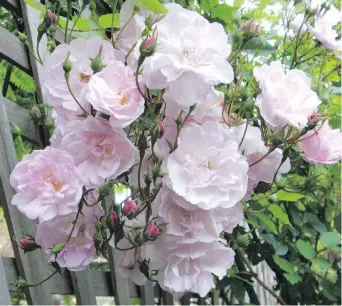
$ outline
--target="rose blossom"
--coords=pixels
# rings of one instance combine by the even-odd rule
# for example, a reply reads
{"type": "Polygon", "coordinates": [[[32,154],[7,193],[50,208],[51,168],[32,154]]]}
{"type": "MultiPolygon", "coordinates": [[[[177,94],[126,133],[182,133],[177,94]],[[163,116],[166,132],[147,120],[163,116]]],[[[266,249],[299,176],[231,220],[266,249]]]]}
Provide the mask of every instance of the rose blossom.
{"type": "Polygon", "coordinates": [[[54,245],[67,242],[69,236],[72,230],[73,224],[76,218],[76,213],[61,217],[57,217],[51,220],[42,222],[37,225],[37,232],[36,239],[46,253],[51,255],[50,261],[56,261],[61,267],[65,267],[72,271],[78,271],[86,269],[89,264],[96,256],[96,252],[93,239],[96,229],[95,224],[101,213],[100,205],[90,207],[92,208],[84,206],[81,214],[79,214],[76,224],[69,241],[55,259],[55,255],[51,254],[51,249],[54,245]]]}
{"type": "Polygon", "coordinates": [[[194,124],[187,127],[183,128],[178,139],[178,147],[164,162],[164,172],[169,174],[164,179],[165,183],[178,194],[193,204],[201,208],[206,210],[220,206],[226,208],[231,207],[241,200],[245,194],[247,189],[247,177],[248,165],[245,157],[238,152],[238,143],[233,140],[227,139],[225,132],[219,123],[209,121],[200,126],[194,124]]]}
{"type": "Polygon", "coordinates": [[[317,164],[333,164],[338,162],[341,158],[341,151],[342,135],[339,129],[331,129],[327,121],[323,125],[319,127],[312,131],[307,132],[305,135],[300,138],[299,142],[299,146],[302,151],[302,155],[305,160],[310,163],[317,164]]]}
{"type": "Polygon", "coordinates": [[[118,61],[112,61],[103,69],[89,80],[89,86],[85,98],[94,108],[103,113],[111,116],[109,121],[112,126],[116,128],[123,128],[127,126],[139,117],[144,112],[144,100],[137,88],[133,72],[129,67],[118,61]]]}
{"type": "Polygon", "coordinates": [[[301,130],[307,124],[308,118],[316,109],[321,102],[316,94],[310,87],[311,79],[307,77],[303,71],[295,69],[291,70],[286,73],[278,73],[281,63],[274,65],[264,65],[260,68],[255,68],[254,74],[260,85],[261,93],[257,96],[255,104],[259,109],[262,116],[272,129],[285,127],[287,125],[293,126],[301,130]],[[275,67],[276,71],[270,71],[275,67]]]}
{"type": "Polygon", "coordinates": [[[180,293],[185,292],[192,292],[197,293],[202,297],[206,296],[210,290],[214,287],[213,273],[220,279],[226,275],[226,271],[233,265],[235,252],[232,249],[224,246],[221,242],[217,241],[209,243],[198,242],[190,244],[171,244],[166,240],[164,247],[167,264],[165,270],[159,271],[160,275],[159,280],[160,284],[172,292],[180,293]]]}
{"type": "Polygon", "coordinates": [[[61,147],[66,151],[72,155],[79,175],[86,186],[99,185],[103,183],[106,179],[115,178],[132,167],[136,148],[126,136],[123,130],[119,129],[113,129],[106,120],[89,116],[83,120],[71,121],[65,128],[63,137],[61,141],[61,147]]]}
{"type": "Polygon", "coordinates": [[[201,209],[196,206],[191,204],[167,187],[163,187],[159,192],[156,198],[152,204],[152,210],[160,216],[167,223],[167,229],[166,234],[178,236],[178,241],[181,240],[182,242],[189,243],[201,241],[204,242],[211,242],[218,239],[220,232],[217,227],[215,219],[205,210],[201,209]]]}
{"type": "MultiPolygon", "coordinates": [[[[248,195],[243,199],[247,200],[253,192],[254,189],[260,181],[269,183],[273,181],[273,178],[281,162],[283,152],[279,147],[261,161],[249,168],[248,173],[248,195]]],[[[247,157],[248,164],[252,164],[263,156],[269,151],[269,147],[266,146],[262,138],[260,128],[248,125],[243,141],[240,147],[240,152],[247,157]]],[[[244,134],[246,126],[246,123],[236,127],[231,127],[228,131],[229,136],[240,143],[244,134]]],[[[291,170],[291,166],[288,157],[278,171],[278,174],[284,174],[291,170]]]]}
{"type": "Polygon", "coordinates": [[[44,65],[43,74],[44,74],[42,87],[43,93],[47,99],[47,103],[51,105],[57,113],[65,116],[70,119],[74,119],[76,115],[84,114],[72,96],[67,86],[64,74],[63,65],[68,53],[70,52],[69,58],[72,64],[72,69],[70,73],[69,83],[72,91],[75,96],[84,109],[89,113],[90,109],[90,105],[84,100],[84,96],[89,80],[93,74],[93,72],[90,66],[91,62],[90,58],[94,58],[99,52],[102,45],[102,51],[101,55],[103,63],[106,64],[110,61],[115,59],[115,52],[111,44],[107,41],[99,37],[93,37],[88,39],[74,39],[68,44],[60,44],[48,58],[44,65]]]}
{"type": "MultiPolygon", "coordinates": [[[[202,84],[215,85],[221,83],[230,83],[233,78],[233,71],[231,66],[226,60],[231,51],[231,46],[228,42],[228,38],[222,26],[218,23],[210,23],[198,13],[184,9],[180,5],[174,4],[167,4],[166,6],[169,11],[160,21],[156,22],[154,26],[158,29],[158,47],[154,55],[146,59],[143,65],[143,72],[146,79],[146,84],[148,88],[155,89],[165,88],[170,85],[177,87],[179,86],[170,82],[176,82],[185,73],[190,72],[198,76],[202,84]]],[[[187,82],[188,85],[193,85],[193,82],[187,82]]],[[[188,94],[194,91],[187,89],[188,94]]],[[[184,84],[188,78],[180,82],[184,84]]]]}
{"type": "Polygon", "coordinates": [[[48,147],[43,150],[34,150],[30,155],[25,155],[22,161],[17,164],[10,177],[11,186],[18,192],[12,197],[12,204],[18,207],[19,211],[30,219],[34,219],[39,218],[40,222],[51,219],[59,215],[60,216],[66,215],[76,211],[82,195],[82,186],[76,173],[76,169],[71,155],[64,151],[48,147]]]}

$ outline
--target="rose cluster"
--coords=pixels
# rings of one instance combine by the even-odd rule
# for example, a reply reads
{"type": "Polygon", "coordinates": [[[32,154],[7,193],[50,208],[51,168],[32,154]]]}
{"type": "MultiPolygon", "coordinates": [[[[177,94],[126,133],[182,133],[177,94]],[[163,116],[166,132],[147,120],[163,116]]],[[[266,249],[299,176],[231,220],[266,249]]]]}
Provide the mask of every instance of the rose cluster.
{"type": "Polygon", "coordinates": [[[236,113],[226,111],[226,96],[216,85],[231,83],[234,79],[233,69],[227,60],[232,46],[222,25],[211,23],[199,14],[175,4],[166,4],[167,13],[155,16],[144,7],[136,8],[136,0],[128,0],[122,5],[120,15],[120,30],[114,33],[114,44],[102,38],[76,39],[69,44],[60,44],[45,62],[43,92],[46,102],[51,105],[55,127],[50,146],[27,155],[16,167],[11,176],[11,183],[17,192],[11,203],[29,218],[38,220],[36,242],[49,256],[49,260],[73,271],[84,269],[99,254],[106,256],[106,242],[115,248],[116,270],[140,286],[148,279],[157,280],[162,288],[179,297],[185,292],[195,292],[204,297],[215,285],[214,275],[221,279],[234,262],[234,252],[220,234],[224,232],[230,234],[243,218],[243,201],[249,200],[259,182],[273,183],[278,175],[286,173],[292,168],[288,157],[289,146],[298,144],[305,160],[311,163],[334,163],[341,159],[341,132],[331,129],[316,111],[321,102],[310,86],[311,80],[303,71],[295,69],[286,72],[279,61],[253,69],[260,90],[255,102],[265,125],[261,129],[260,120],[240,119],[236,113]],[[106,198],[111,195],[118,184],[129,192],[120,202],[117,196],[108,204],[106,198]]]}

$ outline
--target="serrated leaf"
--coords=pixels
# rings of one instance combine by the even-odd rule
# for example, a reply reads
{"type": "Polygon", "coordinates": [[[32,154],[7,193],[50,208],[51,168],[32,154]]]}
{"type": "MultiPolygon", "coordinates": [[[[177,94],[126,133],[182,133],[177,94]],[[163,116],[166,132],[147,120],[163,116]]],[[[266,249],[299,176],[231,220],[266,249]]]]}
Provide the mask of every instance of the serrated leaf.
{"type": "Polygon", "coordinates": [[[296,243],[296,247],[300,254],[307,259],[312,259],[316,256],[316,252],[314,248],[308,243],[300,239],[296,243]]]}
{"type": "Polygon", "coordinates": [[[283,190],[279,190],[276,195],[277,195],[277,199],[280,201],[290,201],[295,202],[304,197],[305,197],[305,195],[297,193],[293,193],[287,192],[283,190]]]}
{"type": "Polygon", "coordinates": [[[341,238],[339,234],[335,232],[324,232],[326,233],[322,233],[320,237],[320,243],[321,243],[323,247],[327,247],[327,248],[339,245],[340,243],[341,245],[341,238]]]}
{"type": "Polygon", "coordinates": [[[155,13],[167,13],[168,9],[167,11],[166,7],[157,0],[142,0],[142,4],[148,9],[152,12],[155,13]]]}
{"type": "Polygon", "coordinates": [[[113,14],[108,14],[102,15],[99,19],[98,23],[101,28],[106,28],[117,27],[121,24],[120,23],[119,13],[114,13],[114,19],[112,22],[113,14]],[[112,23],[113,21],[113,25],[112,23]]]}
{"type": "Polygon", "coordinates": [[[295,273],[293,274],[285,273],[284,275],[287,280],[292,284],[290,285],[293,285],[297,283],[302,280],[302,277],[299,275],[295,273]]]}
{"type": "Polygon", "coordinates": [[[268,209],[269,209],[274,216],[279,219],[285,224],[291,225],[288,217],[287,213],[284,212],[279,205],[275,204],[271,204],[268,209]]]}
{"type": "Polygon", "coordinates": [[[278,256],[273,256],[273,259],[274,261],[281,269],[290,274],[294,274],[297,270],[297,267],[288,261],[278,256]]]}

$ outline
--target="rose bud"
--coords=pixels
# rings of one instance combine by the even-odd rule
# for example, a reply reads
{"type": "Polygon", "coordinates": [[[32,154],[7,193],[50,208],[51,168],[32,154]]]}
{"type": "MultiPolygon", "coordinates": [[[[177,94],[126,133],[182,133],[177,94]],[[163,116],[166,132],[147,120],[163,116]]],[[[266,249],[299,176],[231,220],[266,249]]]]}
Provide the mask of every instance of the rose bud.
{"type": "Polygon", "coordinates": [[[159,230],[157,225],[153,224],[149,224],[145,229],[145,234],[148,238],[152,238],[152,239],[157,237],[159,234],[159,230]]]}
{"type": "Polygon", "coordinates": [[[41,247],[36,243],[34,238],[30,236],[23,236],[19,241],[19,245],[24,251],[24,253],[33,251],[41,247]]]}
{"type": "Polygon", "coordinates": [[[126,201],[122,208],[122,213],[124,216],[129,217],[133,216],[137,210],[137,205],[135,201],[133,200],[129,200],[127,201],[126,201]]]}
{"type": "Polygon", "coordinates": [[[254,20],[249,20],[251,21],[248,21],[241,26],[241,31],[245,32],[247,34],[259,35],[261,32],[261,28],[259,26],[254,20]]]}
{"type": "Polygon", "coordinates": [[[155,53],[157,46],[157,39],[153,36],[146,38],[141,44],[139,49],[141,54],[143,57],[147,57],[151,56],[155,53]]]}
{"type": "Polygon", "coordinates": [[[54,13],[51,13],[53,12],[49,9],[48,8],[47,13],[49,18],[53,24],[56,24],[56,17],[54,13]]]}

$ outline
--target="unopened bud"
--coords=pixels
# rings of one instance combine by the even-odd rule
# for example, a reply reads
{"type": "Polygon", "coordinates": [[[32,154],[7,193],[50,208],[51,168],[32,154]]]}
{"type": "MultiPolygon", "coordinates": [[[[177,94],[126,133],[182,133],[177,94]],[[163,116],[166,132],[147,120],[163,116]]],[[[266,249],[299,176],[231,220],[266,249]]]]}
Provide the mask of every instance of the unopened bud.
{"type": "Polygon", "coordinates": [[[38,106],[36,105],[34,105],[31,109],[30,108],[29,115],[32,120],[36,122],[40,120],[42,118],[42,114],[38,106]]]}
{"type": "Polygon", "coordinates": [[[47,13],[48,17],[53,24],[56,24],[56,20],[57,22],[55,14],[49,9],[48,8],[47,13]]]}
{"type": "Polygon", "coordinates": [[[133,217],[137,210],[137,205],[135,201],[133,200],[129,200],[127,201],[126,201],[122,208],[122,214],[127,217],[133,217]]]}
{"type": "Polygon", "coordinates": [[[67,58],[64,60],[63,65],[63,69],[66,74],[68,74],[72,69],[72,63],[69,57],[70,57],[70,51],[67,55],[67,58]]]}
{"type": "Polygon", "coordinates": [[[30,236],[24,236],[19,240],[19,244],[20,248],[24,250],[24,253],[33,251],[40,248],[40,246],[36,243],[34,238],[30,236]]]}
{"type": "Polygon", "coordinates": [[[248,246],[249,242],[249,234],[247,233],[248,234],[244,234],[237,237],[236,241],[239,247],[243,247],[244,248],[248,246]]]}
{"type": "Polygon", "coordinates": [[[100,72],[105,66],[103,63],[101,55],[102,53],[103,45],[101,45],[99,51],[98,55],[92,59],[91,60],[91,67],[94,73],[100,72]]]}
{"type": "Polygon", "coordinates": [[[116,211],[112,211],[108,217],[107,222],[107,226],[112,229],[118,224],[119,218],[118,213],[116,211]]]}
{"type": "Polygon", "coordinates": [[[257,23],[256,24],[255,20],[251,20],[249,21],[248,21],[241,26],[241,31],[247,34],[252,34],[256,36],[260,34],[261,33],[261,29],[257,23]]]}
{"type": "Polygon", "coordinates": [[[157,225],[153,224],[149,224],[145,229],[145,234],[148,238],[153,239],[157,238],[157,237],[159,234],[159,230],[157,225]]]}
{"type": "Polygon", "coordinates": [[[11,124],[11,130],[14,137],[19,136],[23,133],[22,132],[20,127],[13,124],[11,124]]]}
{"type": "Polygon", "coordinates": [[[321,118],[321,115],[319,113],[315,113],[309,116],[308,124],[307,124],[309,128],[310,129],[311,129],[315,128],[317,124],[321,118]]]}
{"type": "Polygon", "coordinates": [[[151,56],[155,53],[157,46],[157,41],[156,37],[152,36],[147,38],[141,43],[141,44],[139,49],[141,54],[143,57],[147,57],[151,56]]]}
{"type": "Polygon", "coordinates": [[[18,32],[17,31],[18,35],[18,36],[20,40],[20,41],[25,43],[27,41],[27,37],[24,33],[18,32]]]}
{"type": "Polygon", "coordinates": [[[272,135],[271,142],[271,148],[275,149],[276,148],[285,141],[284,140],[285,135],[284,130],[279,130],[281,131],[277,131],[272,135]]]}

